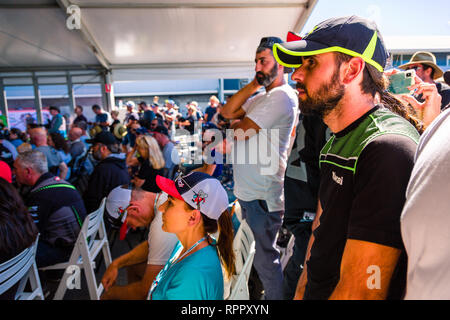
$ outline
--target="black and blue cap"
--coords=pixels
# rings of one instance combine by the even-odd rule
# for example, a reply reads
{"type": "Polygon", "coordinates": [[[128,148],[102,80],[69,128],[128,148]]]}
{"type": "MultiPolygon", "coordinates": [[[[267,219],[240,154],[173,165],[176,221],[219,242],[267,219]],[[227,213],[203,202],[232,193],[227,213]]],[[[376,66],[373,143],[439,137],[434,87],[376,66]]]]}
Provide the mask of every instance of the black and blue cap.
{"type": "Polygon", "coordinates": [[[356,16],[349,16],[345,17],[333,18],[324,21],[319,24],[301,40],[274,44],[273,51],[274,56],[278,63],[286,67],[297,68],[301,66],[301,57],[315,55],[330,52],[339,52],[356,57],[360,57],[367,63],[375,67],[378,71],[383,72],[389,55],[385,47],[385,45],[376,25],[373,21],[356,16]]]}

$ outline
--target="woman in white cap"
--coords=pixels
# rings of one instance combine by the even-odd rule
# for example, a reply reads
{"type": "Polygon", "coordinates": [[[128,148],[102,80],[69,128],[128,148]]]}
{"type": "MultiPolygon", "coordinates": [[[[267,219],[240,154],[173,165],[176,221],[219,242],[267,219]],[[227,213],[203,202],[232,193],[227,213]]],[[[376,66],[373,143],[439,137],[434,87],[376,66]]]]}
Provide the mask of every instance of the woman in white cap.
{"type": "Polygon", "coordinates": [[[235,259],[232,246],[233,238],[233,229],[230,215],[227,209],[228,205],[228,198],[226,192],[218,180],[202,172],[192,172],[185,176],[180,176],[174,181],[158,176],[156,180],[159,187],[169,195],[167,201],[158,208],[163,214],[163,230],[177,235],[179,241],[175,247],[170,258],[165,266],[157,276],[150,289],[148,298],[152,300],[223,300],[224,286],[221,263],[222,263],[227,277],[231,277],[235,272],[235,259]],[[216,232],[218,229],[220,233],[217,242],[209,235],[216,232]]]}

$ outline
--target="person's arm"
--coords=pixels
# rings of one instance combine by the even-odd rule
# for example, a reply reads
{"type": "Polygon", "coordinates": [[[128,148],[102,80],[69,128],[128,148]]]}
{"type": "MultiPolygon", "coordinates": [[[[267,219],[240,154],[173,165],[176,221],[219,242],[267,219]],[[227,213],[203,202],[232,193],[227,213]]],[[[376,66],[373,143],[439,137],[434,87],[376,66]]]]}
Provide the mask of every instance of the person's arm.
{"type": "Polygon", "coordinates": [[[227,119],[241,119],[245,116],[245,112],[242,108],[242,106],[253,94],[257,92],[261,85],[259,85],[255,77],[251,82],[238,91],[237,93],[233,95],[223,107],[221,111],[222,116],[227,119]]]}
{"type": "Polygon", "coordinates": [[[395,248],[370,242],[348,239],[346,243],[341,263],[340,279],[332,294],[329,299],[332,300],[379,300],[386,299],[388,292],[390,281],[400,255],[400,250],[395,248]]]}
{"type": "Polygon", "coordinates": [[[59,176],[61,179],[65,179],[67,175],[68,171],[68,167],[67,166],[64,162],[60,162],[58,166],[59,170],[60,171],[59,176]]]}
{"type": "Polygon", "coordinates": [[[319,226],[320,222],[320,217],[322,213],[322,208],[319,199],[318,203],[316,215],[312,224],[312,232],[309,240],[305,257],[305,261],[303,265],[303,269],[302,273],[299,278],[296,289],[294,300],[302,300],[303,298],[307,282],[307,263],[310,257],[310,254],[312,246],[314,242],[314,230],[319,226]]]}
{"type": "Polygon", "coordinates": [[[101,298],[103,300],[145,300],[148,294],[148,292],[153,281],[164,266],[162,265],[153,265],[147,264],[144,275],[142,281],[134,282],[125,286],[115,286],[111,287],[108,291],[103,294],[101,298]]]}
{"type": "Polygon", "coordinates": [[[126,159],[126,165],[129,167],[133,166],[137,166],[140,164],[139,161],[135,155],[136,151],[137,144],[132,148],[133,149],[125,154],[127,154],[126,159]]]}
{"type": "Polygon", "coordinates": [[[113,286],[117,278],[118,270],[124,267],[133,265],[147,261],[148,251],[148,242],[144,241],[132,250],[129,252],[117,258],[110,264],[105,272],[101,281],[106,292],[112,286],[113,286]]]}

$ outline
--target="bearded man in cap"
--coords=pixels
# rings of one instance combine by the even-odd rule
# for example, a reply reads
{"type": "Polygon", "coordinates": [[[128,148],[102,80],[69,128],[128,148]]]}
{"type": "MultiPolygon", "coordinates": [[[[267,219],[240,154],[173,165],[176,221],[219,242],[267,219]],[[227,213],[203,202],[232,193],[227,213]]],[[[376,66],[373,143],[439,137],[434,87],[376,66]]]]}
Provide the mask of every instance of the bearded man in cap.
{"type": "MultiPolygon", "coordinates": [[[[442,98],[441,103],[441,111],[450,103],[450,88],[447,84],[439,82],[435,82],[435,80],[443,76],[443,72],[436,64],[436,58],[432,53],[428,52],[416,52],[411,58],[409,62],[398,67],[405,70],[414,69],[417,75],[423,82],[435,85],[439,94],[442,98]]],[[[410,98],[404,96],[405,100],[415,106],[414,99],[410,98]]],[[[418,96],[418,101],[423,101],[422,94],[418,96]]]]}
{"type": "Polygon", "coordinates": [[[252,230],[255,237],[256,252],[253,264],[263,285],[266,299],[270,300],[283,299],[283,277],[280,262],[280,254],[275,245],[279,229],[281,225],[284,212],[283,184],[286,167],[290,141],[298,115],[298,100],[293,89],[286,82],[284,75],[288,70],[276,62],[272,52],[273,43],[282,43],[281,39],[274,37],[263,37],[257,49],[255,57],[255,68],[256,74],[253,80],[231,97],[221,110],[221,115],[230,120],[235,120],[230,128],[235,130],[234,138],[233,157],[237,157],[236,162],[233,158],[234,194],[239,200],[242,210],[242,214],[252,230]],[[271,172],[264,172],[268,165],[262,161],[262,151],[267,142],[271,146],[270,150],[271,156],[270,161],[271,172]],[[256,164],[240,160],[244,154],[251,155],[252,146],[258,146],[259,152],[256,164]],[[263,86],[264,91],[254,96],[263,86]],[[240,128],[244,136],[238,134],[240,128]]]}
{"type": "Polygon", "coordinates": [[[296,81],[301,113],[320,115],[333,134],[321,151],[319,160],[320,170],[319,203],[305,260],[304,269],[298,282],[295,299],[401,299],[404,290],[406,271],[406,258],[400,230],[400,217],[405,199],[405,192],[414,162],[414,155],[419,137],[417,130],[406,119],[388,110],[395,109],[393,97],[386,92],[386,84],[383,73],[388,55],[381,36],[374,22],[355,16],[329,19],[319,24],[301,40],[274,45],[273,54],[281,65],[296,68],[291,79],[296,81]]]}

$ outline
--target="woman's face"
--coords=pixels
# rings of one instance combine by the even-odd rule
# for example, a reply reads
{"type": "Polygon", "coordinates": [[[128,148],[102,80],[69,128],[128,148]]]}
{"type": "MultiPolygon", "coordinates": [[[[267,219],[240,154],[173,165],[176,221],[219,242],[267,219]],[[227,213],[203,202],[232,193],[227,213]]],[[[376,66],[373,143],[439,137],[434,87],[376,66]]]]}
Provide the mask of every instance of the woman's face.
{"type": "Polygon", "coordinates": [[[162,205],[157,209],[163,213],[162,219],[163,223],[162,227],[163,231],[177,234],[183,231],[188,227],[188,223],[191,216],[193,212],[186,210],[185,206],[185,202],[176,198],[169,196],[167,201],[162,204],[162,205]]]}

